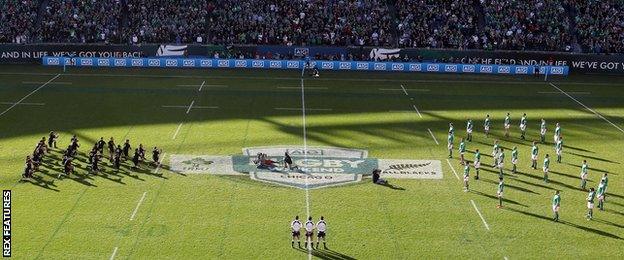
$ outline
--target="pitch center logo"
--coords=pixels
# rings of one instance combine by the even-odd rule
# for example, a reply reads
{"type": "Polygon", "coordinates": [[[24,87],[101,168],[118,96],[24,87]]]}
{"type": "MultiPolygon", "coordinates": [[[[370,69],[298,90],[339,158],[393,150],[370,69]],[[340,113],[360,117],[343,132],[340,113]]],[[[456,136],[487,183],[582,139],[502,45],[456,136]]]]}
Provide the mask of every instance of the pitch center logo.
{"type": "Polygon", "coordinates": [[[382,169],[382,177],[389,178],[434,179],[441,179],[442,175],[440,161],[432,160],[394,160],[369,158],[366,150],[331,147],[309,147],[305,149],[298,146],[272,146],[268,147],[259,147],[243,148],[243,155],[223,156],[199,155],[172,155],[170,159],[171,170],[178,173],[193,174],[238,175],[247,176],[253,180],[291,187],[313,189],[347,184],[359,182],[366,176],[371,174],[374,169],[382,169]],[[286,151],[292,157],[294,167],[290,169],[284,168],[283,158],[286,151]],[[257,154],[265,154],[272,163],[262,165],[258,164],[257,154]]]}

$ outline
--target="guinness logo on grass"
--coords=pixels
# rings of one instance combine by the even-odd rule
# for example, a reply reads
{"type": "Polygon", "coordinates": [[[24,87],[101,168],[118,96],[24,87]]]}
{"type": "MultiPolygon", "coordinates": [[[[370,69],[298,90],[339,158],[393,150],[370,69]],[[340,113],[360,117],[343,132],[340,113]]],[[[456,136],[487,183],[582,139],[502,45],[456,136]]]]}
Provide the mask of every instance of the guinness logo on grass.
{"type": "Polygon", "coordinates": [[[392,160],[369,158],[366,150],[331,147],[309,147],[305,148],[298,146],[269,146],[244,148],[242,155],[224,156],[194,155],[171,155],[170,162],[172,171],[188,174],[246,175],[255,180],[280,185],[305,189],[311,189],[341,185],[358,182],[365,176],[370,175],[374,169],[381,169],[383,178],[438,179],[442,179],[441,162],[436,160],[392,160]],[[287,151],[293,160],[293,168],[284,168],[284,155],[287,151]],[[264,164],[259,164],[257,154],[266,154],[266,158],[272,161],[264,164]]]}

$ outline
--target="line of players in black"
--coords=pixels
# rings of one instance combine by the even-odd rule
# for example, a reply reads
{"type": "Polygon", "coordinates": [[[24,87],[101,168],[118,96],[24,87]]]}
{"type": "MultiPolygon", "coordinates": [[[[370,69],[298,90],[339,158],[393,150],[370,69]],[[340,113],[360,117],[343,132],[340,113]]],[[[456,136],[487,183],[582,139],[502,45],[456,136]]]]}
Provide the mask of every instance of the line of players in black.
{"type": "MultiPolygon", "coordinates": [[[[107,143],[102,136],[93,146],[88,155],[88,167],[89,173],[97,174],[95,173],[102,171],[101,163],[104,158],[104,147],[108,148],[108,158],[113,168],[119,170],[122,162],[131,158],[133,165],[132,169],[139,169],[141,164],[146,161],[145,156],[146,151],[141,143],[134,151],[134,156],[129,156],[132,149],[130,142],[127,138],[123,145],[116,145],[112,136],[107,143]]],[[[59,136],[56,132],[51,131],[47,139],[44,137],[39,141],[31,156],[26,157],[25,169],[22,178],[32,178],[34,173],[39,170],[39,166],[43,163],[43,159],[46,153],[50,153],[50,149],[56,149],[59,136]]],[[[80,143],[76,135],[73,135],[69,145],[63,152],[62,166],[64,171],[58,175],[59,179],[63,173],[66,177],[75,172],[74,161],[78,153],[80,147],[80,143]]],[[[160,163],[160,157],[162,150],[155,146],[152,150],[152,165],[157,167],[160,163]]]]}

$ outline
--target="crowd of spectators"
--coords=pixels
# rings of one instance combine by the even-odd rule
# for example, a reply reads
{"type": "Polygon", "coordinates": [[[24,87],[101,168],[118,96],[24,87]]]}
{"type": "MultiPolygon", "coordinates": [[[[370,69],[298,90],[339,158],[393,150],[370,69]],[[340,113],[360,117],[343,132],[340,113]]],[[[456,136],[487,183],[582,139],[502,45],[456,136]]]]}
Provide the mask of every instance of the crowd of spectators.
{"type": "Polygon", "coordinates": [[[357,46],[391,46],[429,48],[505,50],[577,51],[600,53],[624,53],[624,2],[615,0],[375,0],[143,0],[4,0],[0,6],[0,43],[23,43],[42,42],[71,43],[124,43],[129,44],[162,43],[314,45],[357,46]]]}
{"type": "Polygon", "coordinates": [[[570,23],[567,11],[563,6],[561,1],[545,0],[480,0],[484,10],[485,25],[483,32],[483,49],[489,49],[512,50],[533,50],[556,51],[571,51],[572,36],[570,33],[570,23]]]}
{"type": "Polygon", "coordinates": [[[440,1],[432,0],[399,0],[396,2],[399,19],[397,27],[397,31],[399,35],[399,45],[409,47],[444,48],[453,48],[458,49],[473,48],[479,48],[477,32],[477,14],[473,0],[440,1]]]}
{"type": "Polygon", "coordinates": [[[120,37],[119,31],[123,4],[118,0],[50,0],[41,15],[41,28],[37,30],[36,39],[41,42],[57,42],[62,43],[69,42],[73,43],[116,42],[120,41],[120,37]]]}
{"type": "Polygon", "coordinates": [[[569,0],[568,4],[572,7],[575,14],[575,20],[579,43],[584,51],[596,53],[624,53],[624,2],[616,0],[569,0]]]}
{"type": "Polygon", "coordinates": [[[240,1],[234,0],[215,1],[215,8],[210,9],[207,31],[207,37],[210,42],[222,44],[236,43],[249,44],[319,45],[389,45],[392,41],[390,29],[392,20],[385,2],[380,0],[313,0],[297,1],[277,0],[273,1],[259,0],[240,1]]]}
{"type": "Polygon", "coordinates": [[[34,30],[34,25],[36,21],[39,5],[39,1],[35,0],[3,0],[0,4],[0,43],[24,43],[29,42],[34,30]]]}

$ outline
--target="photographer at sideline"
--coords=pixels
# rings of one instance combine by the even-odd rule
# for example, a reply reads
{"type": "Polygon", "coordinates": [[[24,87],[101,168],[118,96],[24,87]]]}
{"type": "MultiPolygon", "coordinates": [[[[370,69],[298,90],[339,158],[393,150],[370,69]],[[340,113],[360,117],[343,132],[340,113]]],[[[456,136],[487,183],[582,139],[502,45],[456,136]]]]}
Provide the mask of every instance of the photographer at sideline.
{"type": "Polygon", "coordinates": [[[388,184],[388,182],[380,177],[381,170],[379,169],[374,169],[372,175],[372,180],[374,184],[378,184],[382,185],[384,184],[388,184]]]}

